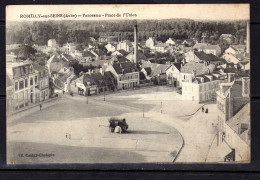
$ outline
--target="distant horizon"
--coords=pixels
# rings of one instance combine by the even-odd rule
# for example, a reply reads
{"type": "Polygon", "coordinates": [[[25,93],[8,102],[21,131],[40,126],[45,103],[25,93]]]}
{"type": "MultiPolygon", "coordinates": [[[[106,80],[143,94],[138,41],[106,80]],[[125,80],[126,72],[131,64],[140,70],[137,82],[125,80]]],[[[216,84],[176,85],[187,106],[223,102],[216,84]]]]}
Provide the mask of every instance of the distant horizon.
{"type": "Polygon", "coordinates": [[[197,21],[239,21],[250,20],[250,15],[249,4],[159,4],[151,4],[143,5],[145,4],[135,5],[114,5],[108,4],[110,5],[10,5],[6,7],[6,22],[27,21],[49,21],[47,20],[56,21],[66,21],[70,20],[83,21],[101,21],[136,20],[156,20],[179,19],[187,19],[197,21]],[[51,14],[58,14],[63,15],[60,17],[46,17],[51,14]],[[64,15],[76,15],[76,17],[64,17],[64,15]],[[90,17],[87,15],[97,15],[99,16],[90,17]],[[119,15],[117,16],[109,16],[111,15],[119,15]],[[28,18],[31,14],[33,16],[28,18]],[[86,15],[83,18],[83,14],[86,15]],[[47,15],[45,18],[43,16],[47,15]]]}

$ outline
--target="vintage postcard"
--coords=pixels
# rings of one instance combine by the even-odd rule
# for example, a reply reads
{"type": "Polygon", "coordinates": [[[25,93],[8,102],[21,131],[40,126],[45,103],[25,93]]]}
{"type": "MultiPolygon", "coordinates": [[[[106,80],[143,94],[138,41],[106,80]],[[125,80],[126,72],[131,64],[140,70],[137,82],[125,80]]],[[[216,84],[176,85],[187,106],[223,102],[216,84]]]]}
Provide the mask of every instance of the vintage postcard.
{"type": "Polygon", "coordinates": [[[7,164],[45,164],[80,163],[84,164],[105,163],[250,163],[250,50],[250,27],[249,4],[182,4],[146,5],[11,5],[6,7],[6,54],[7,164]]]}

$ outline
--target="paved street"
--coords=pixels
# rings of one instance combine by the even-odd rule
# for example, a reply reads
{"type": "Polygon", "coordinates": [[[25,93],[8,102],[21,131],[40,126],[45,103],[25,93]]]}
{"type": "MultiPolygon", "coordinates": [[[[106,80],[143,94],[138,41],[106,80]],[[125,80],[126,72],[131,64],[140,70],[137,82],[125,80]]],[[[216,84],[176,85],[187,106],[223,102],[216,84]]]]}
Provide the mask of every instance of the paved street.
{"type": "Polygon", "coordinates": [[[105,95],[105,102],[103,95],[89,97],[75,96],[63,95],[56,101],[46,105],[42,104],[44,108],[40,111],[36,108],[31,110],[30,114],[24,115],[20,117],[16,116],[8,119],[8,136],[7,134],[8,160],[9,163],[69,163],[116,163],[161,162],[172,162],[176,158],[176,162],[196,162],[205,161],[208,152],[207,150],[212,138],[215,134],[212,125],[216,120],[210,116],[215,114],[214,104],[208,106],[211,114],[206,114],[199,111],[190,117],[190,115],[197,111],[202,105],[196,102],[180,100],[181,96],[176,93],[173,87],[155,87],[143,88],[130,91],[121,91],[114,93],[105,95]],[[113,116],[120,117],[125,117],[129,126],[129,133],[123,134],[118,134],[110,133],[107,127],[102,127],[108,125],[108,118],[113,116]],[[19,153],[28,156],[37,153],[49,153],[54,155],[50,157],[19,157],[19,153]],[[179,151],[179,156],[175,158],[179,151]]]}

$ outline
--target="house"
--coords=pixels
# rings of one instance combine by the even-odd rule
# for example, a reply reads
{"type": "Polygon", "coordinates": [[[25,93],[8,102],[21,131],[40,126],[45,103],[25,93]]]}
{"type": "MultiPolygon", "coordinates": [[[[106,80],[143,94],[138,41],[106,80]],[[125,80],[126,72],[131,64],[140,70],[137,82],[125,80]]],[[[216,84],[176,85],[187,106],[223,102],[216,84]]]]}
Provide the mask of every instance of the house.
{"type": "Polygon", "coordinates": [[[151,49],[153,49],[155,44],[155,39],[152,37],[150,37],[146,40],[145,45],[145,46],[151,49]]]}
{"type": "Polygon", "coordinates": [[[203,63],[202,63],[191,62],[187,63],[181,67],[180,80],[179,78],[180,84],[181,87],[182,83],[183,82],[192,82],[193,78],[194,77],[198,75],[209,74],[213,73],[214,69],[215,69],[215,65],[213,64],[209,64],[205,62],[203,63]]]}
{"type": "Polygon", "coordinates": [[[69,43],[67,42],[63,47],[63,48],[65,52],[65,53],[70,55],[74,53],[76,49],[76,44],[74,43],[69,43]]]}
{"type": "Polygon", "coordinates": [[[225,52],[227,54],[231,54],[236,55],[241,54],[245,54],[246,50],[246,46],[244,45],[231,45],[233,46],[228,46],[230,47],[226,49],[225,52]]]}
{"type": "Polygon", "coordinates": [[[8,76],[7,81],[7,93],[8,101],[7,108],[9,112],[12,112],[23,108],[27,106],[31,103],[36,103],[37,101],[37,91],[36,87],[39,85],[38,82],[38,74],[33,68],[33,64],[29,61],[25,61],[21,62],[11,62],[6,63],[6,75],[8,76]]]}
{"type": "Polygon", "coordinates": [[[213,45],[205,43],[196,43],[193,47],[194,50],[206,52],[204,53],[208,54],[212,54],[216,56],[219,56],[221,53],[221,49],[219,45],[213,45]]]}
{"type": "MultiPolygon", "coordinates": [[[[145,55],[140,51],[138,49],[137,54],[137,62],[141,62],[141,60],[146,60],[147,59],[145,55]]],[[[127,59],[132,62],[134,62],[134,51],[130,52],[126,57],[126,59],[127,59]]]]}
{"type": "Polygon", "coordinates": [[[224,40],[229,44],[232,44],[234,40],[234,38],[232,34],[221,34],[221,37],[220,35],[219,40],[223,39],[224,40]]]}
{"type": "Polygon", "coordinates": [[[117,42],[118,38],[117,36],[113,36],[103,35],[105,36],[100,36],[98,40],[98,41],[102,43],[107,42],[117,42]]]}
{"type": "Polygon", "coordinates": [[[229,78],[228,82],[220,84],[220,89],[217,93],[218,122],[218,127],[217,125],[218,132],[217,136],[218,150],[226,152],[219,158],[223,161],[250,161],[250,116],[249,118],[250,111],[249,105],[250,99],[250,81],[249,77],[244,77],[239,79],[229,78]]]}
{"type": "Polygon", "coordinates": [[[67,61],[67,59],[62,56],[64,55],[58,55],[60,56],[53,55],[47,62],[46,64],[49,75],[49,77],[53,78],[57,77],[57,75],[62,69],[70,67],[69,66],[69,61],[67,61]]]}
{"type": "Polygon", "coordinates": [[[167,52],[167,48],[166,44],[162,43],[157,43],[159,44],[154,45],[152,52],[156,52],[165,53],[167,52]]]}
{"type": "Polygon", "coordinates": [[[176,43],[176,41],[171,38],[170,38],[164,43],[168,46],[174,46],[176,43]]]}
{"type": "Polygon", "coordinates": [[[123,50],[127,52],[129,52],[133,51],[133,47],[134,48],[132,43],[128,40],[124,40],[124,41],[118,43],[117,46],[117,50],[123,50]]]}
{"type": "Polygon", "coordinates": [[[240,61],[236,56],[230,53],[226,54],[227,53],[223,54],[222,58],[223,58],[229,63],[238,64],[240,61]]]}
{"type": "Polygon", "coordinates": [[[180,75],[182,64],[180,63],[174,63],[166,70],[167,80],[168,84],[173,85],[175,87],[179,87],[180,85],[180,75]]]}
{"type": "Polygon", "coordinates": [[[194,46],[195,43],[193,39],[187,39],[183,41],[182,44],[186,45],[186,46],[190,47],[194,46]]]}
{"type": "Polygon", "coordinates": [[[218,57],[212,54],[207,54],[202,51],[200,52],[196,51],[192,52],[193,51],[186,53],[185,54],[185,62],[194,62],[199,63],[204,62],[202,63],[206,62],[208,64],[220,65],[226,62],[225,59],[221,58],[218,57]]]}
{"type": "Polygon", "coordinates": [[[32,64],[33,68],[38,75],[38,87],[37,85],[35,90],[36,94],[36,102],[40,102],[46,100],[47,98],[48,100],[50,96],[49,81],[49,77],[47,68],[44,66],[42,66],[37,63],[34,63],[32,64]]]}
{"type": "Polygon", "coordinates": [[[116,80],[117,89],[125,89],[132,88],[138,86],[139,86],[140,81],[139,78],[139,72],[135,65],[130,62],[120,62],[118,63],[109,64],[105,71],[110,71],[114,76],[116,80]]]}
{"type": "Polygon", "coordinates": [[[89,51],[83,51],[82,53],[82,57],[80,59],[80,63],[92,62],[93,61],[96,59],[96,56],[92,53],[89,51]]]}
{"type": "Polygon", "coordinates": [[[105,47],[107,50],[107,52],[115,52],[116,50],[117,45],[112,43],[107,43],[109,44],[105,45],[105,47]]]}
{"type": "Polygon", "coordinates": [[[49,39],[47,42],[47,46],[50,47],[57,47],[57,43],[55,39],[49,39]]]}
{"type": "Polygon", "coordinates": [[[106,60],[106,56],[107,58],[106,53],[99,49],[96,49],[94,50],[89,51],[95,56],[95,60],[106,60]]]}
{"type": "Polygon", "coordinates": [[[182,82],[182,100],[188,100],[202,102],[216,99],[216,92],[219,88],[219,84],[222,82],[224,82],[224,79],[225,77],[218,74],[213,73],[213,74],[193,75],[191,77],[191,81],[186,81],[182,82]]]}
{"type": "Polygon", "coordinates": [[[141,67],[144,68],[150,67],[151,68],[151,72],[152,82],[153,80],[155,84],[166,84],[167,82],[167,76],[166,71],[170,66],[171,68],[171,65],[161,64],[156,63],[152,63],[148,61],[142,60],[142,64],[141,67]]]}

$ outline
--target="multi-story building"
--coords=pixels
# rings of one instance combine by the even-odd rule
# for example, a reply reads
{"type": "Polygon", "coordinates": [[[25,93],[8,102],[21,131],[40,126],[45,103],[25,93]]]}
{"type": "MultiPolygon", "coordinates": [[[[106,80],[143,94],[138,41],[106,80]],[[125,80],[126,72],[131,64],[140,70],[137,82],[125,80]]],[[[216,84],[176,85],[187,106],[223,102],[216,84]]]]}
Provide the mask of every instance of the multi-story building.
{"type": "Polygon", "coordinates": [[[224,77],[219,74],[207,74],[203,75],[193,76],[193,78],[190,74],[190,81],[186,81],[182,82],[182,99],[185,100],[189,100],[201,102],[205,101],[214,100],[216,99],[216,92],[219,88],[219,84],[224,81],[224,77]]]}
{"type": "Polygon", "coordinates": [[[249,93],[250,81],[249,77],[243,77],[243,78],[235,80],[233,78],[229,78],[228,82],[220,84],[220,89],[217,93],[218,120],[218,136],[217,140],[219,151],[224,151],[225,148],[227,153],[222,157],[222,160],[235,161],[246,161],[250,160],[250,147],[249,143],[250,139],[250,116],[249,118],[250,111],[248,103],[249,103],[249,93]]]}
{"type": "Polygon", "coordinates": [[[130,62],[119,62],[117,63],[109,64],[106,69],[105,71],[109,71],[115,76],[117,84],[117,89],[126,89],[134,87],[139,86],[140,83],[139,72],[134,64],[130,62]]]}
{"type": "Polygon", "coordinates": [[[36,101],[36,92],[35,94],[36,88],[35,88],[38,84],[38,75],[39,74],[34,71],[33,66],[31,62],[15,62],[11,63],[7,63],[7,74],[10,78],[10,79],[13,83],[13,93],[11,97],[11,107],[9,107],[9,110],[12,111],[17,110],[29,105],[29,103],[35,103],[36,101]]]}
{"type": "Polygon", "coordinates": [[[47,68],[36,63],[33,63],[33,68],[38,75],[38,84],[35,88],[36,96],[36,102],[40,102],[46,100],[47,98],[48,100],[50,95],[49,84],[49,77],[47,68]]]}

